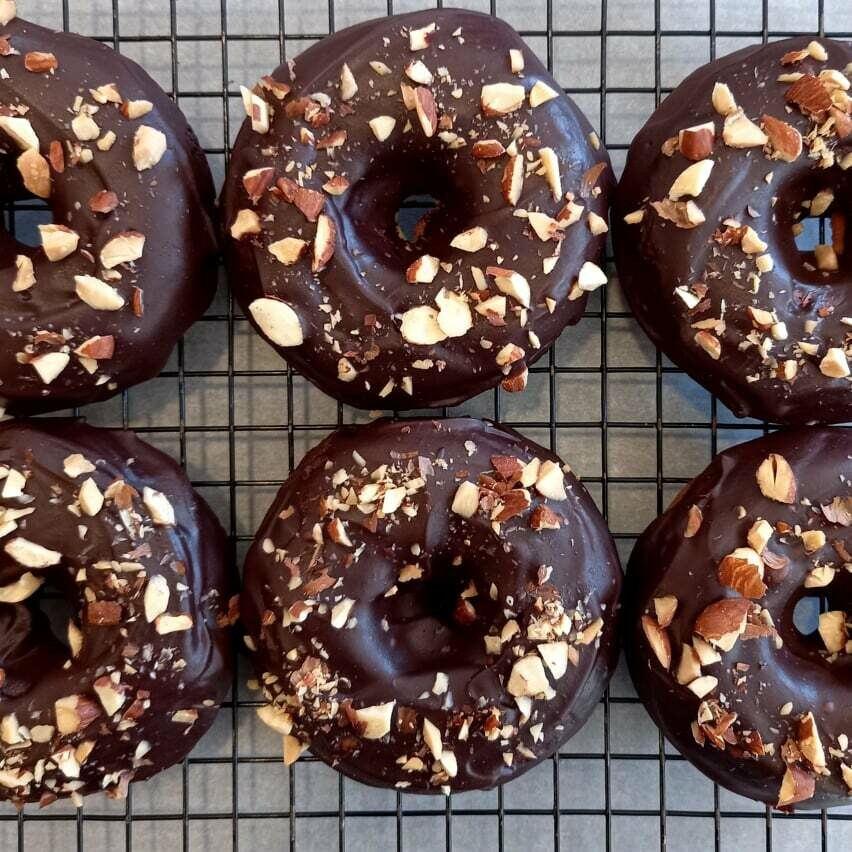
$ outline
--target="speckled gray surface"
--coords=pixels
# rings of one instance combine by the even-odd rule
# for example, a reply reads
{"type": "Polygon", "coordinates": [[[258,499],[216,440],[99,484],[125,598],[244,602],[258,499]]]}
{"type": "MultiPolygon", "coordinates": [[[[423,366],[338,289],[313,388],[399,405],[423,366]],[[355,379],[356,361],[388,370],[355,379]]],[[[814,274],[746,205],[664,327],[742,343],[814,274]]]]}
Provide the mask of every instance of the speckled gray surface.
{"type": "MultiPolygon", "coordinates": [[[[90,797],[80,815],[62,802],[40,812],[28,806],[20,820],[10,806],[0,813],[0,849],[166,852],[173,850],[348,850],[423,849],[542,851],[558,848],[575,852],[656,849],[735,852],[852,849],[852,807],[833,812],[823,825],[819,814],[768,819],[761,807],[714,787],[666,746],[662,762],[660,734],[639,704],[622,666],[611,685],[610,696],[555,764],[547,763],[498,792],[454,796],[447,802],[375,790],[347,781],[320,763],[300,761],[290,773],[280,761],[279,739],[257,722],[245,682],[252,673],[242,658],[236,708],[226,708],[186,764],[134,788],[128,804],[90,797]]],[[[599,290],[579,326],[567,330],[521,396],[487,393],[451,412],[496,416],[540,442],[553,445],[583,478],[608,517],[624,558],[635,536],[688,478],[703,469],[714,451],[755,435],[681,373],[657,371],[658,356],[636,326],[613,279],[603,295],[599,290]]],[[[222,287],[207,320],[194,326],[162,377],[82,413],[94,424],[137,427],[149,441],[184,460],[191,475],[232,533],[250,536],[289,467],[337,423],[362,421],[366,414],[338,406],[299,377],[280,376],[281,361],[239,318],[231,321],[226,290],[222,287]]],[[[841,0],[608,0],[587,0],[496,0],[496,13],[526,33],[530,48],[551,61],[556,76],[603,134],[619,172],[628,142],[653,108],[658,85],[663,95],[689,71],[711,58],[711,28],[718,56],[773,33],[816,32],[821,22],[826,33],[852,37],[852,5],[841,0]]],[[[228,123],[221,91],[255,79],[311,42],[301,37],[329,31],[329,3],[279,0],[71,0],[51,0],[18,0],[21,14],[41,23],[118,41],[119,50],[137,59],[177,98],[207,149],[218,185],[224,172],[224,149],[242,121],[238,98],[228,98],[228,123]]],[[[388,12],[387,0],[333,0],[335,28],[388,12]]],[[[16,226],[24,238],[42,218],[17,213],[16,226]]],[[[394,12],[422,8],[430,3],[393,0],[394,12]]],[[[488,12],[490,1],[455,3],[488,12]]]]}

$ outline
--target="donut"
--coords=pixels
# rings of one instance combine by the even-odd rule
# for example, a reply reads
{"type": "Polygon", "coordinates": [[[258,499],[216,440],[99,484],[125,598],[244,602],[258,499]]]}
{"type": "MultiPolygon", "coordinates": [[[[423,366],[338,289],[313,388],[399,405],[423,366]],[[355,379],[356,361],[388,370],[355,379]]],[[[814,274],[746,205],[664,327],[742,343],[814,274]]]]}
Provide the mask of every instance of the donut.
{"type": "Polygon", "coordinates": [[[283,736],[284,760],[291,764],[306,748],[349,777],[373,785],[426,794],[489,788],[520,775],[551,755],[584,724],[602,695],[617,658],[617,604],[622,574],[612,539],[590,496],[557,456],[511,430],[471,418],[374,422],[365,426],[340,429],[307,454],[280,491],[256,535],[245,562],[241,615],[263,690],[260,718],[283,736]]]}
{"type": "Polygon", "coordinates": [[[589,294],[607,281],[596,261],[605,241],[608,190],[613,179],[608,157],[588,122],[514,30],[494,17],[465,11],[433,9],[361,23],[329,36],[242,93],[248,116],[236,140],[221,199],[224,252],[233,292],[254,327],[296,369],[333,398],[360,408],[405,409],[452,405],[501,383],[506,391],[522,390],[529,366],[543,354],[565,327],[580,320],[589,294]],[[408,231],[398,211],[417,200],[433,206],[408,231]]]}
{"type": "Polygon", "coordinates": [[[227,625],[233,619],[226,572],[224,532],[209,507],[193,490],[178,464],[127,431],[100,429],[69,420],[38,420],[0,425],[0,798],[16,803],[39,802],[42,806],[69,796],[79,805],[81,796],[103,790],[111,798],[124,798],[130,782],[146,779],[183,758],[212,723],[230,684],[231,667],[227,625]],[[52,594],[66,602],[70,617],[41,606],[52,594]]]}
{"type": "Polygon", "coordinates": [[[736,415],[792,425],[845,422],[852,418],[849,360],[852,353],[852,258],[844,234],[852,208],[852,110],[848,89],[852,44],[824,39],[796,38],[746,48],[699,68],[669,95],[633,140],[613,207],[613,240],[619,279],[635,316],[656,347],[724,403],[736,415]],[[819,242],[806,250],[808,234],[819,242]],[[816,237],[820,221],[826,233],[816,237]]]}
{"type": "Polygon", "coordinates": [[[838,429],[803,427],[740,444],[716,456],[708,468],[684,488],[671,506],[642,533],[629,560],[624,598],[625,649],[634,686],[652,717],[681,754],[717,783],[742,796],[783,809],[823,808],[848,804],[852,788],[849,709],[852,704],[852,646],[847,629],[852,617],[852,466],[852,433],[838,429]]]}
{"type": "Polygon", "coordinates": [[[47,29],[14,17],[13,3],[0,3],[0,187],[0,202],[41,197],[49,206],[52,221],[38,226],[38,245],[28,245],[0,229],[0,409],[21,416],[96,402],[158,374],[181,335],[206,309],[214,296],[217,232],[212,219],[214,196],[210,171],[196,139],[179,109],[137,64],[92,39],[47,29]]]}

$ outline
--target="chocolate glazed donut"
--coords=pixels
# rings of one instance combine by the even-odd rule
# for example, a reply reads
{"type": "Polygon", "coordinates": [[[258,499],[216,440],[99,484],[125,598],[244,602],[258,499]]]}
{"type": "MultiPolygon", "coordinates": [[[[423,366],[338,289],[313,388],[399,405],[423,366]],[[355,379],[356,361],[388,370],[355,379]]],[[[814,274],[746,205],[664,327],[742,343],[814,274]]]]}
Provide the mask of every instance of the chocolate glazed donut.
{"type": "Polygon", "coordinates": [[[206,309],[215,293],[216,232],[212,224],[213,190],[209,169],[195,137],[178,108],[137,64],[92,39],[46,29],[10,16],[9,3],[1,3],[0,18],[0,201],[9,202],[35,196],[48,201],[53,223],[40,226],[40,246],[24,245],[7,232],[0,232],[0,408],[14,414],[30,414],[92,403],[158,374],[179,337],[206,309]]]}
{"type": "Polygon", "coordinates": [[[852,433],[839,429],[804,428],[763,437],[722,452],[639,538],[629,563],[624,599],[627,659],[637,691],[664,734],[686,758],[716,782],[738,794],[785,809],[847,806],[852,788],[852,643],[847,632],[852,610],[852,462],[852,433]],[[803,617],[802,609],[811,609],[813,625],[803,617]]]}
{"type": "Polygon", "coordinates": [[[241,613],[267,702],[259,711],[262,720],[284,735],[284,761],[293,762],[306,747],[346,775],[370,784],[427,793],[489,788],[517,776],[553,754],[587,719],[604,690],[617,658],[616,619],[622,569],[603,520],[586,491],[555,455],[512,431],[474,419],[377,421],[367,426],[339,430],[308,454],[284,485],[261,526],[246,561],[241,613]]]}
{"type": "Polygon", "coordinates": [[[113,799],[125,796],[130,781],[146,779],[183,758],[211,725],[230,684],[229,607],[224,533],[209,507],[194,492],[176,463],[126,431],[98,429],[68,420],[41,420],[0,426],[0,740],[0,799],[47,804],[59,798],[104,791],[113,799]],[[66,599],[73,614],[54,631],[34,594],[45,584],[66,599]]]}
{"type": "Polygon", "coordinates": [[[590,292],[607,281],[594,262],[603,247],[611,173],[608,157],[587,121],[513,29],[491,16],[456,10],[431,10],[366,22],[329,36],[243,94],[249,117],[237,138],[222,197],[225,254],[233,290],[253,325],[295,368],[335,399],[363,408],[404,409],[452,405],[498,384],[513,392],[524,388],[528,370],[567,325],[578,322],[590,292]],[[436,204],[406,237],[397,220],[398,208],[425,195],[436,204]]]}
{"type": "Polygon", "coordinates": [[[845,233],[852,209],[852,109],[848,91],[852,45],[846,42],[797,38],[744,49],[704,66],[688,77],[661,105],[633,141],[613,210],[614,246],[620,281],[637,319],[657,347],[737,414],[786,424],[831,423],[852,420],[849,361],[852,347],[852,256],[845,233]],[[817,219],[830,228],[812,251],[797,248],[796,237],[809,226],[818,231],[817,219]]]}

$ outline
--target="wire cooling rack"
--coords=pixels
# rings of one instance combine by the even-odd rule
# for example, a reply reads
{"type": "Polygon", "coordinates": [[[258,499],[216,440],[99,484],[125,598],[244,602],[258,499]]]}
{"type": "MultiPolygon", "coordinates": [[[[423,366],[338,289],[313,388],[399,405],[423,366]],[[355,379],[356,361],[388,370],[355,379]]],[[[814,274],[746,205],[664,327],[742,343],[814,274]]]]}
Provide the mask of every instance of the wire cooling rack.
{"type": "MultiPolygon", "coordinates": [[[[281,763],[279,739],[256,721],[257,695],[246,686],[253,673],[242,656],[230,699],[210,732],[185,762],[144,784],[134,785],[124,803],[91,796],[79,812],[64,801],[45,809],[0,810],[0,849],[165,852],[172,850],[441,850],[682,850],[839,850],[852,848],[852,808],[781,816],[712,785],[667,745],[638,702],[622,666],[589,724],[557,756],[499,791],[426,799],[351,783],[308,755],[288,769],[281,763]]],[[[493,417],[556,449],[579,473],[605,513],[625,560],[636,536],[717,450],[757,435],[766,425],[737,419],[658,354],[638,330],[614,280],[594,296],[585,315],[532,370],[525,395],[490,392],[448,413],[464,413],[493,417]]],[[[366,420],[367,414],[339,406],[288,369],[250,329],[221,282],[215,305],[188,334],[159,378],[102,404],[76,412],[95,424],[128,426],[180,460],[229,531],[237,565],[277,486],[306,451],[340,423],[366,420]]],[[[461,0],[457,4],[498,14],[516,27],[596,125],[620,171],[630,139],[661,98],[691,69],[748,43],[805,32],[852,39],[850,0],[461,0]]],[[[328,32],[364,19],[431,4],[398,0],[318,0],[312,5],[282,0],[18,0],[22,17],[93,36],[138,60],[176,99],[199,134],[220,186],[230,146],[242,119],[237,85],[254,80],[328,32]]],[[[26,241],[46,213],[30,202],[6,211],[6,226],[26,241]]]]}

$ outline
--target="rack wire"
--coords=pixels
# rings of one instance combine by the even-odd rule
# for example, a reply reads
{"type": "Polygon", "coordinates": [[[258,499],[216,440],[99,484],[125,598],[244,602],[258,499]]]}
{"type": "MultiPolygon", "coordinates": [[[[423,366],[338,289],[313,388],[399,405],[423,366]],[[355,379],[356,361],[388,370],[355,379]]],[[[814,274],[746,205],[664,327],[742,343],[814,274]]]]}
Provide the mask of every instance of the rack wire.
{"type": "MultiPolygon", "coordinates": [[[[246,687],[251,665],[241,656],[232,694],[213,729],[183,764],[132,790],[124,803],[89,797],[80,811],[62,801],[41,812],[32,806],[0,812],[0,849],[153,850],[389,849],[661,850],[852,849],[852,808],[782,816],[712,785],[662,740],[620,669],[592,720],[557,756],[506,787],[486,793],[430,798],[373,790],[348,781],[308,755],[288,769],[281,763],[279,742],[256,722],[257,695],[246,687]]],[[[607,518],[624,559],[641,529],[717,451],[768,429],[765,423],[738,420],[658,354],[638,331],[621,296],[614,280],[594,297],[582,318],[533,369],[523,400],[496,390],[441,415],[460,412],[493,417],[556,449],[579,472],[607,518]]],[[[254,335],[222,283],[213,308],[188,334],[159,378],[100,405],[74,412],[97,424],[130,427],[180,460],[227,528],[236,565],[280,481],[310,447],[341,423],[363,421],[368,415],[333,403],[287,367],[254,335]]],[[[744,44],[807,32],[852,39],[852,9],[847,0],[471,0],[462,4],[509,19],[597,126],[619,172],[632,133],[688,70],[744,44]]],[[[201,137],[219,184],[227,164],[229,144],[242,120],[237,88],[339,27],[374,16],[435,4],[405,0],[328,0],[307,8],[292,0],[19,0],[20,13],[34,21],[94,36],[142,62],[182,106],[201,137]]],[[[9,230],[24,235],[44,211],[26,202],[5,210],[9,230]]]]}

